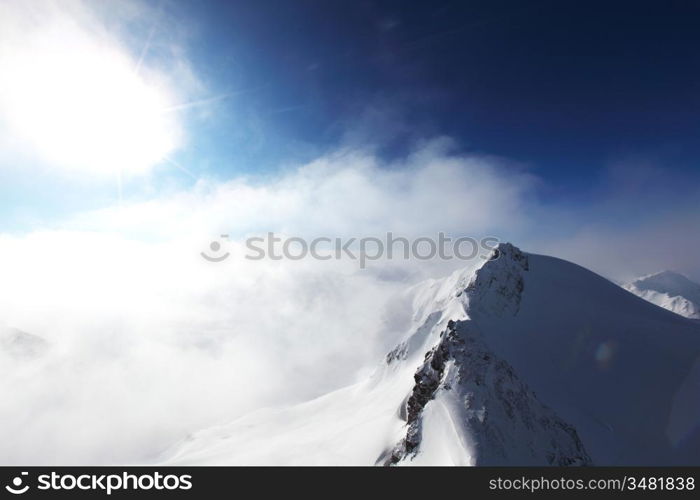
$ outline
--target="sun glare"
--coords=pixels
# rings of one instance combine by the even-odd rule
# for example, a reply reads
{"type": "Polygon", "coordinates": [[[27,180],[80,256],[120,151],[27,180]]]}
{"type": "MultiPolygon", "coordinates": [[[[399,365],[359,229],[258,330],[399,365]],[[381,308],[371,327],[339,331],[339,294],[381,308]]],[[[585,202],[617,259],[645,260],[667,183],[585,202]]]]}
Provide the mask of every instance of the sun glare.
{"type": "Polygon", "coordinates": [[[144,172],[164,159],[177,145],[179,132],[176,120],[167,110],[173,103],[163,85],[137,71],[135,62],[122,50],[66,29],[60,29],[42,33],[21,50],[7,52],[4,67],[13,69],[3,76],[2,89],[9,119],[22,140],[49,164],[66,169],[108,174],[120,172],[128,174],[144,172]]]}

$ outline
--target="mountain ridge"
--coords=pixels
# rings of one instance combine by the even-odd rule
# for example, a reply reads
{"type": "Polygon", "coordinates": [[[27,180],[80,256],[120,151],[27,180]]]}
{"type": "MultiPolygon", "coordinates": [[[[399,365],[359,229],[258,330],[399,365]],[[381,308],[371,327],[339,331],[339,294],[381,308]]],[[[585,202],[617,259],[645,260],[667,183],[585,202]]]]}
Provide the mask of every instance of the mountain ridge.
{"type": "Polygon", "coordinates": [[[580,266],[551,257],[528,254],[505,242],[477,270],[464,268],[443,279],[424,282],[411,288],[412,326],[371,378],[301,405],[263,410],[216,429],[202,431],[170,450],[163,458],[167,463],[422,464],[499,465],[597,464],[610,465],[700,463],[699,405],[692,391],[700,381],[700,329],[695,323],[657,308],[580,266]]]}

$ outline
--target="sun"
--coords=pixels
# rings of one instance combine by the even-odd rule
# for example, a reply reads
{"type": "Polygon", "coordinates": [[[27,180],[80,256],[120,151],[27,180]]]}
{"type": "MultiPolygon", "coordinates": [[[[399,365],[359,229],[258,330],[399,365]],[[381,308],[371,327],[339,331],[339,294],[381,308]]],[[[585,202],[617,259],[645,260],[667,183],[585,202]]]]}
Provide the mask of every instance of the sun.
{"type": "Polygon", "coordinates": [[[2,87],[5,116],[22,141],[48,164],[63,169],[102,174],[143,174],[177,148],[181,133],[178,121],[168,110],[173,107],[174,100],[165,83],[156,73],[146,71],[123,50],[67,30],[44,32],[19,50],[4,52],[4,68],[12,68],[3,76],[2,87]]]}

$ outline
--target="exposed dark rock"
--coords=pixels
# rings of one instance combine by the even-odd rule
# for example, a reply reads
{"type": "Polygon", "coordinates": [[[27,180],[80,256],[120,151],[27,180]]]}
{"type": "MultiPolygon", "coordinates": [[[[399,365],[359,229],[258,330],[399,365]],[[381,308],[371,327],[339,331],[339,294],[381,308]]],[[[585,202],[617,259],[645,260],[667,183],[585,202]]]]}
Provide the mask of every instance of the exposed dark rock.
{"type": "Polygon", "coordinates": [[[473,433],[480,446],[479,455],[476,459],[477,464],[494,464],[507,455],[509,446],[530,447],[533,457],[543,457],[547,464],[560,466],[577,465],[587,465],[591,462],[575,430],[540,402],[535,395],[517,376],[511,366],[488,350],[470,321],[450,322],[446,330],[442,332],[439,343],[426,354],[425,360],[414,375],[415,383],[406,404],[406,435],[395,447],[385,460],[383,465],[393,465],[413,457],[419,451],[422,439],[423,413],[426,407],[440,391],[456,391],[466,410],[463,425],[473,433]],[[509,442],[512,438],[508,431],[513,428],[518,429],[526,442],[509,442]],[[451,376],[447,376],[447,363],[451,361],[451,376]]]}

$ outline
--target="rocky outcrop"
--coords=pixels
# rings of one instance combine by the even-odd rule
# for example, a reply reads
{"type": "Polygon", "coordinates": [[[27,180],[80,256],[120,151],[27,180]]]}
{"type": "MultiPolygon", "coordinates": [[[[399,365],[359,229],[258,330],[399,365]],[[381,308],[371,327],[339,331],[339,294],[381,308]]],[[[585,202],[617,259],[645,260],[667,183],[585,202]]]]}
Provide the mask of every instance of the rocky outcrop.
{"type": "Polygon", "coordinates": [[[420,449],[422,439],[423,411],[432,401],[443,399],[450,407],[455,423],[467,435],[467,440],[475,444],[473,454],[473,465],[497,465],[510,462],[516,453],[522,463],[561,466],[590,465],[591,461],[576,431],[542,403],[517,375],[509,364],[492,353],[485,345],[470,321],[449,322],[438,345],[427,353],[425,361],[414,375],[415,384],[406,404],[406,436],[398,443],[384,465],[391,465],[410,460],[420,449]]]}

